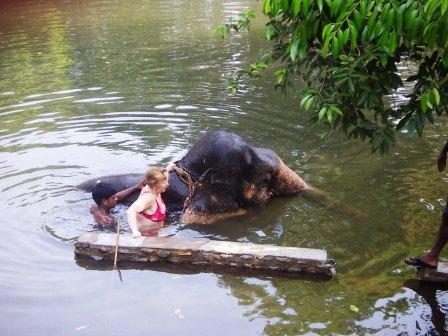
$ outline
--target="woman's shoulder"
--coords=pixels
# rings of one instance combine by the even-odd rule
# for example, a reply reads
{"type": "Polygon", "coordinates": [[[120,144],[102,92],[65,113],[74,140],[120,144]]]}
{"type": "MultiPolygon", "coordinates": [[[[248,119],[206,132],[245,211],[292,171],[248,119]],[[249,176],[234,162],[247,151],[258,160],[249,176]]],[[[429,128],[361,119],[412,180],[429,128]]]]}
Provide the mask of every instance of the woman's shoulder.
{"type": "Polygon", "coordinates": [[[139,197],[140,198],[144,199],[149,200],[155,199],[155,197],[151,190],[150,191],[149,187],[145,186],[141,191],[139,197]]]}

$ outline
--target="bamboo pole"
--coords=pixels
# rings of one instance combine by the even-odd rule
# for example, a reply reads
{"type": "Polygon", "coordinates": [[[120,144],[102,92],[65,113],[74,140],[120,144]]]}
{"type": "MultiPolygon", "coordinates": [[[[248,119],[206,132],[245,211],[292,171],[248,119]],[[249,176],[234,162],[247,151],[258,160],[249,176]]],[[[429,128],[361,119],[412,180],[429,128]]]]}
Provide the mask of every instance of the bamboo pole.
{"type": "Polygon", "coordinates": [[[117,260],[118,254],[119,238],[120,234],[119,227],[119,223],[117,220],[117,225],[116,232],[117,230],[116,240],[115,251],[114,260],[113,269],[117,269],[117,260]]]}

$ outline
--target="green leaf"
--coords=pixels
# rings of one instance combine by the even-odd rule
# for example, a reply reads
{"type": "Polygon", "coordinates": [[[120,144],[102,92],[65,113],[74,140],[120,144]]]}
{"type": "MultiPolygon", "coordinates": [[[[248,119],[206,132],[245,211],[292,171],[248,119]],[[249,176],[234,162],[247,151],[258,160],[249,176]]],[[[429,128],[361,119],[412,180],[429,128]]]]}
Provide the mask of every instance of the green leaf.
{"type": "Polygon", "coordinates": [[[313,96],[310,94],[308,94],[304,96],[301,100],[300,105],[303,107],[308,99],[309,99],[313,96]]]}
{"type": "Polygon", "coordinates": [[[212,36],[214,37],[219,36],[222,38],[225,38],[229,36],[230,34],[230,29],[228,26],[224,25],[216,27],[212,32],[212,36]]]}
{"type": "Polygon", "coordinates": [[[367,11],[366,4],[366,0],[361,0],[360,3],[360,13],[362,17],[365,17],[367,13],[365,12],[367,11]]]}
{"type": "Polygon", "coordinates": [[[409,35],[412,39],[413,38],[416,36],[418,25],[419,27],[419,18],[415,16],[418,12],[416,10],[411,12],[411,20],[410,18],[408,26],[409,35]]]}
{"type": "Polygon", "coordinates": [[[373,34],[374,30],[374,25],[378,24],[377,23],[376,19],[379,13],[376,9],[370,16],[368,22],[367,26],[370,33],[371,34],[373,34]]]}
{"type": "Polygon", "coordinates": [[[322,56],[325,60],[327,58],[328,54],[328,49],[331,37],[332,36],[327,36],[324,42],[322,49],[322,56]]]}
{"type": "Polygon", "coordinates": [[[229,90],[234,94],[235,94],[238,88],[238,84],[237,81],[234,80],[230,82],[227,88],[229,90]]]}
{"type": "Polygon", "coordinates": [[[322,120],[325,115],[326,115],[327,111],[327,107],[325,106],[323,106],[318,113],[318,116],[319,120],[322,120]]]}
{"type": "Polygon", "coordinates": [[[335,85],[336,89],[338,89],[348,81],[348,77],[345,77],[341,79],[337,81],[336,81],[334,85],[335,85]]]}
{"type": "Polygon", "coordinates": [[[351,46],[351,50],[354,50],[357,46],[357,38],[358,32],[355,26],[351,25],[350,28],[350,32],[351,46]]]}
{"type": "Polygon", "coordinates": [[[409,113],[404,117],[400,120],[396,127],[396,129],[397,131],[402,129],[407,123],[412,116],[412,114],[411,112],[409,113]]]}
{"type": "Polygon", "coordinates": [[[433,47],[437,42],[437,36],[438,38],[437,30],[437,26],[434,24],[430,27],[429,32],[427,38],[429,47],[433,47]]]}
{"type": "Polygon", "coordinates": [[[300,41],[298,40],[300,39],[295,39],[297,40],[294,40],[291,46],[290,51],[290,56],[292,61],[295,62],[297,58],[299,46],[300,41]]]}
{"type": "Polygon", "coordinates": [[[342,45],[346,45],[349,39],[350,35],[350,30],[349,28],[345,30],[343,34],[342,43],[342,45]]]}
{"type": "Polygon", "coordinates": [[[313,97],[310,97],[304,104],[304,108],[307,112],[309,110],[313,103],[315,99],[314,95],[313,97]]]}
{"type": "Polygon", "coordinates": [[[270,13],[271,9],[271,0],[265,0],[263,8],[263,12],[267,15],[270,13]]]}
{"type": "Polygon", "coordinates": [[[364,28],[361,35],[361,42],[364,43],[365,43],[366,39],[367,41],[368,33],[369,31],[368,26],[364,26],[364,28]]]}
{"type": "Polygon", "coordinates": [[[420,115],[420,113],[417,113],[415,116],[415,127],[419,136],[421,136],[423,131],[424,123],[425,120],[424,115],[420,115]]]}
{"type": "Polygon", "coordinates": [[[305,58],[306,54],[307,51],[306,46],[307,45],[303,44],[299,47],[298,54],[298,59],[303,60],[305,58]]]}
{"type": "Polygon", "coordinates": [[[387,17],[389,13],[388,9],[386,7],[387,5],[391,5],[389,4],[384,5],[386,6],[382,6],[381,11],[381,15],[379,19],[380,20],[384,23],[387,21],[387,17]]]}
{"type": "Polygon", "coordinates": [[[411,138],[415,132],[416,131],[415,124],[415,120],[412,118],[410,118],[407,125],[407,131],[409,138],[411,138]]]}
{"type": "Polygon", "coordinates": [[[433,87],[431,91],[432,102],[433,102],[435,106],[438,106],[440,103],[440,95],[437,89],[438,88],[433,87]]]}
{"type": "Polygon", "coordinates": [[[388,56],[385,54],[381,54],[380,57],[380,61],[382,66],[385,67],[387,65],[388,61],[388,56]]]}
{"type": "Polygon", "coordinates": [[[396,39],[397,37],[397,35],[395,31],[393,31],[390,35],[390,37],[388,43],[388,51],[389,55],[393,55],[395,51],[397,43],[396,39]]]}
{"type": "Polygon", "coordinates": [[[441,13],[441,15],[442,17],[447,10],[448,8],[448,0],[442,0],[441,13]]]}
{"type": "Polygon", "coordinates": [[[355,10],[354,13],[354,23],[357,30],[359,30],[361,28],[362,22],[362,17],[359,11],[357,10],[355,10]]]}
{"type": "Polygon", "coordinates": [[[384,141],[380,144],[379,151],[380,149],[380,154],[383,155],[389,152],[390,148],[390,147],[389,143],[388,143],[384,141]]]}
{"type": "Polygon", "coordinates": [[[398,34],[400,34],[402,30],[403,22],[403,14],[402,10],[400,10],[397,12],[397,16],[396,29],[398,34]]]}
{"type": "Polygon", "coordinates": [[[277,83],[278,85],[282,85],[287,72],[286,69],[280,69],[275,72],[276,80],[277,78],[277,83]]]}
{"type": "Polygon", "coordinates": [[[333,123],[333,112],[330,108],[330,110],[327,109],[326,114],[328,122],[331,124],[333,123]]]}
{"type": "Polygon", "coordinates": [[[349,88],[351,93],[355,93],[355,88],[353,82],[351,78],[350,77],[348,82],[349,84],[349,88]]]}
{"type": "Polygon", "coordinates": [[[336,106],[332,105],[331,108],[331,109],[334,113],[338,115],[343,116],[343,112],[336,106]]]}
{"type": "Polygon", "coordinates": [[[265,29],[265,36],[268,41],[269,41],[277,34],[277,30],[276,29],[272,24],[268,24],[265,29]]]}
{"type": "Polygon", "coordinates": [[[333,17],[337,15],[341,4],[342,2],[342,0],[334,0],[331,6],[330,11],[332,17],[333,15],[333,17]]]}
{"type": "Polygon", "coordinates": [[[313,28],[312,36],[315,37],[318,35],[318,31],[321,21],[322,20],[318,19],[314,21],[313,28]]]}
{"type": "Polygon", "coordinates": [[[292,7],[292,13],[295,18],[298,14],[300,10],[300,7],[302,0],[292,0],[292,4],[291,9],[292,7]]]}
{"type": "Polygon", "coordinates": [[[327,36],[331,34],[333,29],[334,29],[334,24],[330,23],[326,25],[325,25],[322,31],[322,38],[324,41],[327,37],[327,36]]]}
{"type": "Polygon", "coordinates": [[[441,1],[437,0],[432,0],[434,1],[428,1],[427,4],[430,4],[427,11],[426,12],[426,17],[427,21],[431,21],[431,20],[436,9],[441,5],[441,1]]]}
{"type": "Polygon", "coordinates": [[[323,0],[319,0],[317,1],[318,5],[319,11],[322,12],[323,6],[323,0]]]}
{"type": "Polygon", "coordinates": [[[338,55],[339,51],[339,41],[337,37],[334,37],[332,40],[332,56],[334,60],[338,55]]]}
{"type": "Polygon", "coordinates": [[[373,28],[373,32],[371,32],[370,39],[371,40],[376,37],[381,35],[384,30],[384,27],[381,21],[378,20],[376,24],[374,30],[373,28]]]}
{"type": "Polygon", "coordinates": [[[309,0],[303,0],[303,13],[306,18],[307,13],[308,15],[309,5],[309,0]]]}
{"type": "Polygon", "coordinates": [[[388,14],[386,24],[387,30],[392,26],[395,16],[395,11],[392,9],[390,9],[388,14]]]}
{"type": "Polygon", "coordinates": [[[272,7],[271,8],[271,13],[273,17],[277,16],[277,13],[278,15],[280,9],[280,5],[279,0],[271,0],[272,7]]]}
{"type": "Polygon", "coordinates": [[[377,126],[375,123],[368,120],[363,120],[363,121],[359,123],[359,126],[364,129],[369,130],[374,130],[378,127],[377,126]]]}
{"type": "Polygon", "coordinates": [[[383,34],[380,39],[379,41],[380,47],[381,45],[381,50],[388,51],[388,46],[387,48],[388,40],[388,36],[389,38],[388,34],[383,34]]]}
{"type": "Polygon", "coordinates": [[[445,51],[445,53],[443,57],[443,64],[446,69],[448,68],[448,51],[445,51]]]}

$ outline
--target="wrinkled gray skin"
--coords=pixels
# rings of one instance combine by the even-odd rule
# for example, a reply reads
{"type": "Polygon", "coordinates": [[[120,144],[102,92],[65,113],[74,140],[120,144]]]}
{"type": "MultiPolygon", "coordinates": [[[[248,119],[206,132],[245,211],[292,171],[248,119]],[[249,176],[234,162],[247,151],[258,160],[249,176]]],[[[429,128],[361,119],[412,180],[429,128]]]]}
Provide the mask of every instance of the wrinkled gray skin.
{"type": "MultiPolygon", "coordinates": [[[[188,223],[209,224],[225,218],[243,214],[250,208],[268,202],[272,197],[283,196],[296,196],[307,190],[308,186],[299,176],[284,164],[277,154],[267,148],[255,147],[239,135],[223,131],[213,131],[202,136],[183,158],[175,163],[189,173],[195,184],[194,192],[189,195],[188,187],[178,176],[176,172],[170,172],[169,187],[162,196],[167,205],[168,211],[176,211],[183,210],[182,220],[188,223]]],[[[100,180],[110,183],[118,190],[126,189],[138,182],[144,176],[137,174],[102,177],[100,180]]],[[[89,193],[98,179],[92,179],[78,186],[89,193]]]]}

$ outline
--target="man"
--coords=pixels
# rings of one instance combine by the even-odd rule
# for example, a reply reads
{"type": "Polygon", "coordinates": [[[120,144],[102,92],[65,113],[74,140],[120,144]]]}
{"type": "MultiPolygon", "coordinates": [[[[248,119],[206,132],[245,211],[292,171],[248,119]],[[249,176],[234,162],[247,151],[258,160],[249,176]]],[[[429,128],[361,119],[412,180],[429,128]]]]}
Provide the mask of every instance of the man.
{"type": "Polygon", "coordinates": [[[92,197],[96,204],[92,205],[90,212],[94,218],[97,223],[108,227],[112,227],[116,225],[117,221],[111,216],[110,211],[120,201],[125,199],[135,192],[142,188],[142,182],[132,187],[119,192],[116,191],[114,187],[110,184],[103,182],[99,181],[94,188],[92,192],[92,197]]]}
{"type": "MultiPolygon", "coordinates": [[[[405,260],[406,264],[419,267],[431,268],[433,269],[437,268],[439,256],[442,250],[446,244],[448,240],[448,203],[446,203],[442,218],[442,222],[437,235],[435,242],[430,251],[420,256],[411,257],[405,260]]],[[[448,141],[444,146],[440,152],[437,160],[437,164],[439,172],[442,172],[446,167],[448,147],[448,141]]]]}

